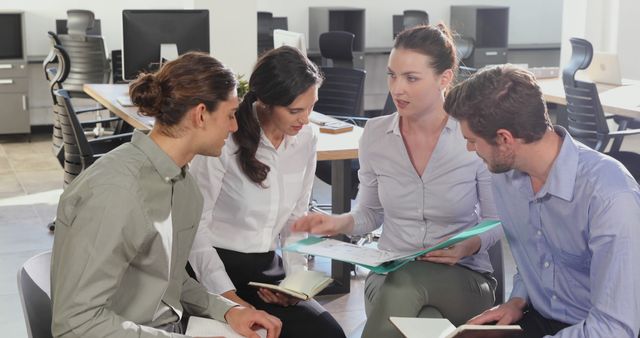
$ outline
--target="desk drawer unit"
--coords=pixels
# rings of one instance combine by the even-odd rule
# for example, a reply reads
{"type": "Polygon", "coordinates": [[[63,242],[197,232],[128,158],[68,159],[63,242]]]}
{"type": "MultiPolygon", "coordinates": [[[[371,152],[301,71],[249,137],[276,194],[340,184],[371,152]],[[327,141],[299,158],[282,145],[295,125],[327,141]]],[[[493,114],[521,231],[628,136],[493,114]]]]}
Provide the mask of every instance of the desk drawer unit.
{"type": "Polygon", "coordinates": [[[28,88],[28,81],[26,64],[23,62],[4,62],[0,61],[0,134],[30,133],[30,123],[27,98],[28,88]]]}

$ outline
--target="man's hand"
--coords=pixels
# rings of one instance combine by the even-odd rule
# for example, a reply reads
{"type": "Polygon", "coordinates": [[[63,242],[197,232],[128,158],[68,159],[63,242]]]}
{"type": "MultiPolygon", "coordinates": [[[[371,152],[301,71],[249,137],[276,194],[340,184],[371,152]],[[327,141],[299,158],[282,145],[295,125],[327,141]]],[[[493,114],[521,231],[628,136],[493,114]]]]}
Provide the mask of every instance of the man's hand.
{"type": "Polygon", "coordinates": [[[250,308],[255,309],[255,307],[241,298],[236,294],[235,290],[230,290],[220,294],[224,297],[242,306],[250,308]]]}
{"type": "Polygon", "coordinates": [[[447,248],[433,251],[418,257],[415,259],[436,263],[452,265],[456,264],[463,258],[474,254],[481,248],[481,240],[477,235],[447,248]]]}
{"type": "Polygon", "coordinates": [[[300,299],[281,293],[272,291],[265,288],[261,288],[257,291],[259,296],[264,302],[272,304],[277,304],[286,307],[297,304],[300,300],[300,299]]]}
{"type": "Polygon", "coordinates": [[[496,325],[507,325],[512,324],[520,320],[523,316],[523,311],[526,305],[525,299],[515,297],[511,299],[507,302],[491,309],[487,310],[481,314],[470,319],[467,323],[470,324],[479,324],[477,325],[493,322],[497,322],[496,325]]]}
{"type": "Polygon", "coordinates": [[[326,235],[330,235],[330,236],[343,233],[350,233],[353,227],[354,222],[352,216],[346,214],[344,215],[334,216],[321,213],[309,213],[309,214],[300,218],[293,223],[292,227],[292,231],[297,232],[308,232],[313,234],[326,235]]]}
{"type": "Polygon", "coordinates": [[[275,338],[279,337],[281,331],[282,325],[281,321],[277,318],[268,314],[264,311],[256,310],[240,306],[236,306],[227,311],[225,315],[225,319],[232,329],[245,337],[252,338],[260,338],[258,334],[252,329],[262,327],[267,330],[267,338],[275,338]]]}

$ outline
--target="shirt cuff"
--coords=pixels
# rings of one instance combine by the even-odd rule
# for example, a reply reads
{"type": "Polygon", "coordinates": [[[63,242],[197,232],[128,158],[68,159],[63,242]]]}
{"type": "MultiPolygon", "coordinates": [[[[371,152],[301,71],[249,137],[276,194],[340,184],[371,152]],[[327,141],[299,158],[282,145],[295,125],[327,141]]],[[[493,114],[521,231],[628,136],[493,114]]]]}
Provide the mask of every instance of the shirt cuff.
{"type": "Polygon", "coordinates": [[[354,220],[354,226],[352,232],[346,235],[360,235],[365,234],[369,232],[371,232],[372,231],[368,229],[367,224],[367,219],[364,214],[360,212],[355,211],[350,213],[354,220]]]}

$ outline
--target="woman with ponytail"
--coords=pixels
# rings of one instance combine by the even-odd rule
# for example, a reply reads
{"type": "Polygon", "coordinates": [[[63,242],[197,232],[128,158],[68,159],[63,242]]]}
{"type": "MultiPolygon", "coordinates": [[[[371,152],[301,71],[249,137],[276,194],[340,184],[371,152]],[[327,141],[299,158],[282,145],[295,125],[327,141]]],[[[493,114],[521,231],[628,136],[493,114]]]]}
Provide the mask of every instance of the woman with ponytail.
{"type": "MultiPolygon", "coordinates": [[[[448,116],[443,108],[445,93],[453,80],[457,69],[456,51],[449,30],[442,24],[436,26],[420,26],[401,32],[396,38],[388,62],[388,86],[398,112],[367,121],[361,140],[359,154],[360,168],[359,175],[360,183],[356,206],[349,214],[332,216],[313,214],[297,221],[293,230],[327,234],[362,234],[370,232],[384,224],[378,245],[381,249],[398,252],[412,252],[435,245],[483,220],[497,217],[491,189],[491,176],[481,159],[466,150],[466,142],[462,135],[458,121],[448,116]]],[[[403,337],[388,319],[390,316],[407,317],[445,317],[458,326],[493,305],[496,284],[487,251],[502,235],[502,228],[493,229],[448,248],[432,252],[387,275],[369,273],[365,285],[365,309],[368,317],[362,337],[403,337]]]]}
{"type": "Polygon", "coordinates": [[[249,89],[237,111],[238,129],[228,141],[220,158],[195,157],[190,167],[205,197],[204,209],[199,228],[189,260],[198,280],[212,292],[219,293],[233,301],[265,311],[279,318],[283,324],[282,337],[344,337],[344,333],[336,321],[314,300],[298,302],[296,298],[264,289],[257,289],[247,285],[250,281],[276,284],[288,274],[305,268],[305,258],[298,254],[285,252],[280,256],[274,250],[303,237],[289,231],[292,223],[307,212],[315,172],[317,136],[308,124],[322,78],[318,68],[295,48],[284,46],[263,54],[255,66],[249,81],[249,89]]]}

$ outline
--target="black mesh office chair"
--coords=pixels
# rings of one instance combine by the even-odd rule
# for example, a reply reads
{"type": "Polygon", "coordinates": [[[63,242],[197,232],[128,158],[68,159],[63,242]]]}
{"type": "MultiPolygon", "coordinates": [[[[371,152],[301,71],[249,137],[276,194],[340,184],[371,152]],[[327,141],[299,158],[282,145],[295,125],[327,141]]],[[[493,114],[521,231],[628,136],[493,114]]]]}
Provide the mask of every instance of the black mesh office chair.
{"type": "Polygon", "coordinates": [[[320,34],[319,39],[319,46],[321,55],[323,59],[323,65],[329,65],[329,59],[332,67],[353,68],[353,43],[355,36],[353,33],[344,31],[331,31],[320,34]]]}
{"type": "Polygon", "coordinates": [[[54,51],[58,60],[58,72],[52,81],[52,95],[54,102],[54,125],[58,125],[62,140],[62,144],[64,175],[64,187],[71,183],[75,177],[94,162],[98,157],[123,143],[130,141],[132,133],[124,133],[92,139],[88,140],[83,126],[79,120],[77,115],[71,103],[71,93],[65,89],[54,89],[59,87],[60,81],[68,70],[65,64],[69,59],[63,47],[59,46],[54,46],[54,51]]]}
{"type": "MultiPolygon", "coordinates": [[[[314,105],[314,110],[323,114],[349,121],[355,124],[365,123],[366,119],[362,117],[362,105],[364,84],[366,73],[364,70],[349,68],[321,67],[325,77],[323,84],[318,91],[318,102],[314,105]]],[[[329,161],[319,161],[316,170],[316,176],[327,184],[331,184],[331,165],[329,161]]],[[[352,199],[356,197],[358,181],[357,172],[359,168],[359,164],[357,160],[352,160],[351,181],[352,182],[350,198],[352,199]]]]}
{"type": "Polygon", "coordinates": [[[408,29],[416,26],[429,24],[429,17],[427,12],[422,10],[405,10],[403,13],[403,28],[408,29]]]}
{"type": "Polygon", "coordinates": [[[274,26],[273,23],[273,17],[272,13],[268,12],[257,12],[257,54],[259,56],[266,51],[270,50],[274,48],[273,35],[274,26]]]}
{"type": "Polygon", "coordinates": [[[640,129],[626,129],[632,119],[624,117],[618,117],[619,125],[617,131],[611,131],[608,126],[607,119],[616,118],[616,115],[605,115],[599,99],[597,88],[594,83],[576,80],[575,75],[578,70],[586,69],[592,61],[593,48],[590,42],[584,39],[576,38],[571,38],[572,54],[570,62],[563,70],[563,83],[567,102],[566,111],[566,126],[570,134],[576,139],[597,151],[604,152],[612,139],[615,140],[607,154],[617,159],[626,167],[638,182],[640,182],[640,155],[634,152],[620,151],[620,147],[624,136],[629,135],[640,134],[640,129]]]}
{"type": "Polygon", "coordinates": [[[28,336],[30,338],[51,338],[52,308],[50,293],[50,272],[51,250],[32,257],[25,262],[20,269],[17,276],[18,288],[26,325],[28,336]]]}
{"type": "Polygon", "coordinates": [[[615,116],[611,115],[606,116],[601,105],[596,85],[594,83],[576,80],[575,75],[578,70],[586,69],[591,62],[593,51],[591,43],[584,39],[576,38],[571,38],[572,56],[569,63],[563,70],[563,81],[567,105],[567,126],[570,133],[574,138],[597,151],[604,152],[611,139],[616,139],[616,146],[611,148],[611,152],[618,152],[624,136],[640,133],[640,129],[625,129],[626,125],[620,125],[617,131],[610,131],[606,120],[615,116]]]}

